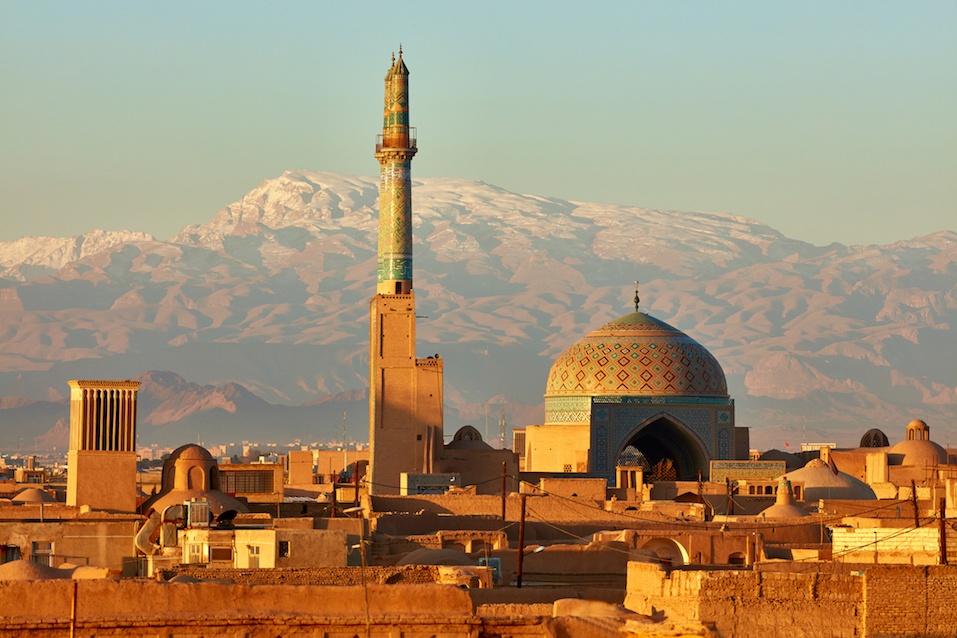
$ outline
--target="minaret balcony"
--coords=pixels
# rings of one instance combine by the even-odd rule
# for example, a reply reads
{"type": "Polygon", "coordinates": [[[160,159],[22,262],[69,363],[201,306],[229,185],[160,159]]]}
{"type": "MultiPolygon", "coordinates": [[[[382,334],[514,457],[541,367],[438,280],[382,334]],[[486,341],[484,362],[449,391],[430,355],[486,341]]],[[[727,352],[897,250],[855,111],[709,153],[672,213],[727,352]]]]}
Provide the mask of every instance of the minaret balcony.
{"type": "Polygon", "coordinates": [[[417,149],[416,131],[415,127],[408,127],[406,130],[381,134],[376,136],[376,154],[384,149],[407,150],[412,150],[417,149]]]}

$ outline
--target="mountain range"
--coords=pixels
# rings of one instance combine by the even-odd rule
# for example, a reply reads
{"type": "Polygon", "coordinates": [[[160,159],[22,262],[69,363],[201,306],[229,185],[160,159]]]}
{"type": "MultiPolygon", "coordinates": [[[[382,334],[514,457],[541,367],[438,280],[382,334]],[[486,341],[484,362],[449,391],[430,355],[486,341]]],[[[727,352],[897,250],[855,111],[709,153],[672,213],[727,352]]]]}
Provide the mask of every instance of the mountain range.
{"type": "MultiPolygon", "coordinates": [[[[544,385],[551,364],[564,349],[603,323],[632,310],[633,280],[640,280],[641,309],[677,327],[708,347],[722,364],[737,407],[737,424],[749,427],[754,448],[785,447],[812,440],[855,446],[866,429],[880,428],[895,442],[913,417],[928,421],[934,439],[946,445],[957,429],[957,234],[947,230],[882,246],[816,246],[789,238],[756,220],[721,213],[669,211],[523,195],[470,179],[414,179],[414,257],[420,357],[438,353],[446,360],[446,436],[468,423],[495,440],[501,413],[512,428],[542,422],[544,385]]],[[[367,440],[368,302],[375,289],[378,180],[298,169],[267,180],[202,224],[187,226],[166,242],[137,231],[94,231],[72,238],[28,237],[0,244],[0,450],[66,446],[68,379],[140,379],[139,443],[169,445],[192,441],[325,441],[346,439],[367,440]]]]}

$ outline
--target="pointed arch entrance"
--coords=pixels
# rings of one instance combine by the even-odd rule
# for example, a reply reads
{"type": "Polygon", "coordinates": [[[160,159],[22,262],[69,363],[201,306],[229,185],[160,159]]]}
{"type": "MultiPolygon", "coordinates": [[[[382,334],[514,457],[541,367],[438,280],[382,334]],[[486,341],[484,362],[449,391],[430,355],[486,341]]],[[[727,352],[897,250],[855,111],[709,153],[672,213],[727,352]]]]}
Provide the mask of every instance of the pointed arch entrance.
{"type": "Polygon", "coordinates": [[[699,471],[707,477],[709,470],[709,455],[705,446],[694,433],[665,415],[659,415],[627,434],[618,450],[619,457],[629,447],[638,449],[652,469],[649,479],[656,477],[660,480],[696,480],[699,471]]]}

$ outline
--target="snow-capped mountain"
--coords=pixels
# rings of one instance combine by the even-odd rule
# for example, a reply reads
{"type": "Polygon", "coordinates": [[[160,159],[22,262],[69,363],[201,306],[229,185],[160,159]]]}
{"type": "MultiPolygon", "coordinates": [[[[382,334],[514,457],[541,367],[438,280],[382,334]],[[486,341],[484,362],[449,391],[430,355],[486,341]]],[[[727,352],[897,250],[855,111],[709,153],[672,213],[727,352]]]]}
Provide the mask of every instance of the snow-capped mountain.
{"type": "Polygon", "coordinates": [[[142,232],[128,231],[114,232],[95,230],[76,237],[62,238],[27,236],[12,242],[0,243],[0,270],[2,277],[22,281],[36,278],[44,274],[53,274],[61,268],[70,263],[98,253],[123,243],[153,240],[152,236],[142,232]]]}
{"type": "MultiPolygon", "coordinates": [[[[940,443],[957,430],[957,277],[957,234],[945,231],[884,246],[815,246],[788,238],[755,220],[719,213],[664,211],[518,195],[484,183],[460,179],[418,179],[414,181],[415,282],[420,355],[440,352],[446,361],[447,434],[466,422],[482,428],[489,417],[495,430],[502,401],[511,427],[540,422],[545,379],[554,357],[591,330],[631,309],[632,280],[641,279],[642,309],[678,327],[708,347],[722,363],[737,404],[738,424],[750,427],[753,444],[767,448],[804,437],[854,445],[866,429],[880,427],[895,441],[910,418],[925,418],[940,443]]],[[[20,424],[34,405],[38,421],[29,437],[42,435],[56,424],[40,407],[65,396],[70,378],[130,378],[149,370],[171,370],[195,386],[159,414],[157,405],[140,414],[143,443],[217,423],[206,440],[232,440],[230,429],[248,431],[243,418],[268,419],[257,427],[263,438],[320,440],[341,429],[341,417],[291,418],[318,401],[365,390],[368,371],[367,299],[374,293],[377,179],[311,171],[290,171],[266,181],[201,225],[188,226],[167,242],[137,232],[93,233],[66,239],[28,237],[0,245],[0,396],[34,400],[0,402],[0,421],[16,412],[20,424]],[[230,385],[240,402],[206,396],[204,388],[230,385]]],[[[363,401],[354,401],[349,420],[352,437],[365,438],[363,401]]],[[[11,443],[0,427],[0,447],[11,443]]]]}

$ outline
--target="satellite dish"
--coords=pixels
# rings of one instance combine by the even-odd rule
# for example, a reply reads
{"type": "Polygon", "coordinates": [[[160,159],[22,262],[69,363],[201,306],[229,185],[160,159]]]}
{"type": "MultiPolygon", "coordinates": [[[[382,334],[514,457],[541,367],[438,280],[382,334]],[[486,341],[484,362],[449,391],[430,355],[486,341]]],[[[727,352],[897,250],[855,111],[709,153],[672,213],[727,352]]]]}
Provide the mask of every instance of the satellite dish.
{"type": "Polygon", "coordinates": [[[235,518],[238,514],[238,511],[234,509],[230,509],[222,512],[216,519],[216,527],[231,527],[235,518]]]}

